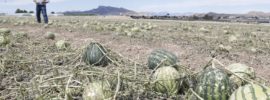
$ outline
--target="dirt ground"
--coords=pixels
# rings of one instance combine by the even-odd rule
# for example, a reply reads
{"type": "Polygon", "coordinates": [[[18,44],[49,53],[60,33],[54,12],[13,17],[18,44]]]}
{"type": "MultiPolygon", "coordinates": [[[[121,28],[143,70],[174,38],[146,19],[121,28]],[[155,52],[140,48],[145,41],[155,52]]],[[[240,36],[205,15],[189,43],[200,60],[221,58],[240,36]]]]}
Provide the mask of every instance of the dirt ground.
{"type": "MultiPolygon", "coordinates": [[[[66,40],[71,43],[71,48],[81,48],[93,41],[98,41],[118,53],[125,57],[133,60],[142,64],[147,64],[148,55],[155,49],[163,48],[176,54],[179,59],[181,65],[189,67],[194,71],[198,71],[210,61],[213,56],[225,65],[229,65],[233,63],[242,63],[254,68],[256,75],[270,81],[270,50],[269,46],[270,40],[270,25],[252,24],[226,23],[224,22],[188,22],[184,21],[140,20],[134,20],[127,18],[122,18],[118,19],[118,17],[106,18],[95,18],[94,19],[82,17],[78,23],[73,26],[80,25],[77,27],[58,26],[54,24],[46,27],[42,24],[35,24],[15,25],[12,23],[0,24],[0,28],[8,28],[15,32],[24,32],[28,33],[29,37],[37,41],[45,41],[43,40],[38,40],[47,32],[52,32],[56,33],[56,39],[52,41],[62,40],[66,40]],[[83,29],[82,26],[84,21],[88,21],[90,23],[94,21],[104,23],[103,25],[110,23],[128,22],[133,23],[151,23],[157,25],[154,29],[148,32],[159,35],[153,35],[153,38],[147,37],[140,38],[114,34],[115,31],[111,32],[107,30],[101,31],[96,31],[91,28],[87,29],[83,29]],[[227,42],[229,35],[224,34],[222,29],[227,26],[236,32],[242,32],[240,36],[238,36],[238,42],[227,42]],[[251,31],[248,33],[257,32],[259,33],[254,37],[246,36],[254,44],[250,46],[247,42],[247,40],[244,36],[245,31],[251,31]],[[220,50],[220,44],[227,45],[231,45],[232,49],[228,50],[220,50]],[[191,26],[191,31],[182,31],[183,25],[191,26]],[[207,28],[212,32],[200,32],[201,25],[207,28]],[[256,52],[249,49],[254,46],[256,48],[256,52]]],[[[54,20],[55,23],[66,22],[65,17],[63,18],[52,17],[51,20],[54,20]]],[[[29,19],[34,20],[34,17],[29,19]]],[[[79,17],[75,17],[74,20],[79,17]]]]}

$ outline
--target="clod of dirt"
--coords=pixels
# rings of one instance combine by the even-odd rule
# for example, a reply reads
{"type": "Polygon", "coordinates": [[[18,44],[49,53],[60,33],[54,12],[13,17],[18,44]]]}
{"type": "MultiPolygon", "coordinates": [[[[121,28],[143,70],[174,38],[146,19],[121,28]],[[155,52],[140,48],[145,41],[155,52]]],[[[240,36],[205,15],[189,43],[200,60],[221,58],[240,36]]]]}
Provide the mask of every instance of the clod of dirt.
{"type": "Polygon", "coordinates": [[[5,86],[0,85],[0,91],[1,91],[6,89],[5,86]]]}
{"type": "Polygon", "coordinates": [[[229,46],[219,45],[219,49],[220,51],[231,52],[229,51],[233,48],[232,47],[228,45],[229,46]]]}

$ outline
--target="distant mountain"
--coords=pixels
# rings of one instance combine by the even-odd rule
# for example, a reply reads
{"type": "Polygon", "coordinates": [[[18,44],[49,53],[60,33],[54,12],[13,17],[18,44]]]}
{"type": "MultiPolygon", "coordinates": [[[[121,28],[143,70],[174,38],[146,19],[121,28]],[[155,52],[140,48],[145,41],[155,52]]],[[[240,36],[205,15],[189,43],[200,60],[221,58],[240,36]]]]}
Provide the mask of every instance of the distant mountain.
{"type": "Polygon", "coordinates": [[[123,8],[120,8],[108,6],[99,6],[98,8],[90,10],[84,11],[70,11],[64,12],[65,15],[72,14],[70,15],[82,14],[86,14],[101,15],[133,15],[137,13],[134,11],[123,8]]]}
{"type": "Polygon", "coordinates": [[[243,17],[270,17],[270,13],[258,11],[250,11],[250,12],[243,14],[231,14],[217,13],[213,12],[203,13],[196,13],[193,15],[200,16],[205,16],[206,15],[216,17],[217,15],[217,17],[232,16],[236,16],[240,17],[238,16],[243,17]]]}

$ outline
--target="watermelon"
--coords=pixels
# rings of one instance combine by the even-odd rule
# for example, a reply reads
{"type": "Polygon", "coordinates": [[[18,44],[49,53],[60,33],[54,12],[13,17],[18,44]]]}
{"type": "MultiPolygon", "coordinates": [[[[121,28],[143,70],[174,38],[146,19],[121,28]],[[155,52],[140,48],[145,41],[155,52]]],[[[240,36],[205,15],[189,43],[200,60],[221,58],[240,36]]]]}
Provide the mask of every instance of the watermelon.
{"type": "Polygon", "coordinates": [[[54,40],[55,38],[55,34],[51,32],[47,32],[45,35],[45,38],[48,39],[54,40]]]}
{"type": "Polygon", "coordinates": [[[133,32],[140,32],[141,31],[139,27],[134,27],[130,30],[133,32]]]}
{"type": "Polygon", "coordinates": [[[231,35],[230,37],[229,35],[228,41],[230,42],[234,42],[238,40],[239,40],[237,36],[233,35],[231,35]]]}
{"type": "Polygon", "coordinates": [[[153,73],[154,86],[154,90],[157,92],[170,95],[176,95],[178,93],[180,86],[179,87],[180,83],[180,75],[177,70],[173,67],[168,66],[166,67],[162,67],[158,68],[154,74],[153,73]]]}
{"type": "Polygon", "coordinates": [[[56,46],[58,50],[64,50],[68,48],[69,48],[70,45],[71,44],[64,40],[60,40],[56,42],[55,45],[56,46]]]}
{"type": "Polygon", "coordinates": [[[0,36],[0,46],[4,46],[10,43],[10,42],[9,38],[8,38],[4,36],[0,36]]]}
{"type": "Polygon", "coordinates": [[[82,58],[85,63],[91,65],[100,66],[104,66],[108,65],[109,61],[110,62],[106,54],[107,52],[107,50],[99,43],[95,42],[91,42],[87,47],[85,50],[85,51],[82,58]]]}
{"type": "Polygon", "coordinates": [[[151,69],[155,69],[156,67],[163,66],[175,66],[178,61],[177,56],[174,54],[170,52],[163,49],[156,49],[158,50],[154,50],[150,55],[148,58],[148,68],[151,69]]]}
{"type": "Polygon", "coordinates": [[[0,35],[5,37],[10,35],[11,31],[9,29],[5,28],[0,28],[0,35]]]}
{"type": "Polygon", "coordinates": [[[210,33],[210,30],[207,29],[203,27],[198,30],[204,33],[210,33]]]}
{"type": "Polygon", "coordinates": [[[248,84],[239,88],[235,91],[234,91],[230,97],[230,99],[228,100],[270,100],[270,89],[269,87],[261,86],[263,85],[252,84],[248,84]]]}
{"type": "Polygon", "coordinates": [[[249,79],[254,79],[255,77],[255,73],[252,67],[249,67],[243,64],[239,63],[235,63],[233,64],[232,64],[225,68],[228,70],[237,75],[238,76],[233,75],[230,76],[230,80],[234,83],[235,87],[242,86],[240,85],[244,85],[247,83],[245,82],[236,76],[242,77],[240,78],[249,79]]]}
{"type": "Polygon", "coordinates": [[[24,32],[18,32],[14,33],[14,36],[17,38],[27,38],[28,36],[28,34],[24,32]]]}
{"type": "Polygon", "coordinates": [[[83,28],[85,28],[89,27],[89,24],[88,23],[84,23],[83,26],[83,28]]]}
{"type": "Polygon", "coordinates": [[[223,30],[223,33],[228,34],[233,34],[233,31],[229,30],[225,29],[227,30],[223,30]]]}
{"type": "Polygon", "coordinates": [[[106,81],[96,81],[98,82],[93,82],[88,84],[85,88],[83,94],[83,100],[102,100],[111,98],[113,95],[112,91],[110,87],[110,84],[106,81]]]}
{"type": "MultiPolygon", "coordinates": [[[[226,73],[221,70],[215,68],[207,67],[203,72],[199,74],[197,78],[198,82],[196,85],[195,92],[201,97],[205,100],[228,100],[228,99],[230,95],[232,90],[231,86],[231,82],[230,82],[229,78],[226,73]]],[[[198,98],[193,94],[188,97],[188,100],[198,100],[198,98]]]]}

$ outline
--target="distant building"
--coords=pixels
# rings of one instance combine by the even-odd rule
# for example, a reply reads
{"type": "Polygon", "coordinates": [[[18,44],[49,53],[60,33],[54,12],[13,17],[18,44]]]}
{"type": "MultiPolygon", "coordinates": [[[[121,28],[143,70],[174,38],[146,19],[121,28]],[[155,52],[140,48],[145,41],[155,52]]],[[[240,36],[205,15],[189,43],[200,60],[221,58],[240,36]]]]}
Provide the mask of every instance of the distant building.
{"type": "Polygon", "coordinates": [[[270,23],[270,20],[268,19],[261,19],[257,20],[257,23],[270,23]]]}

